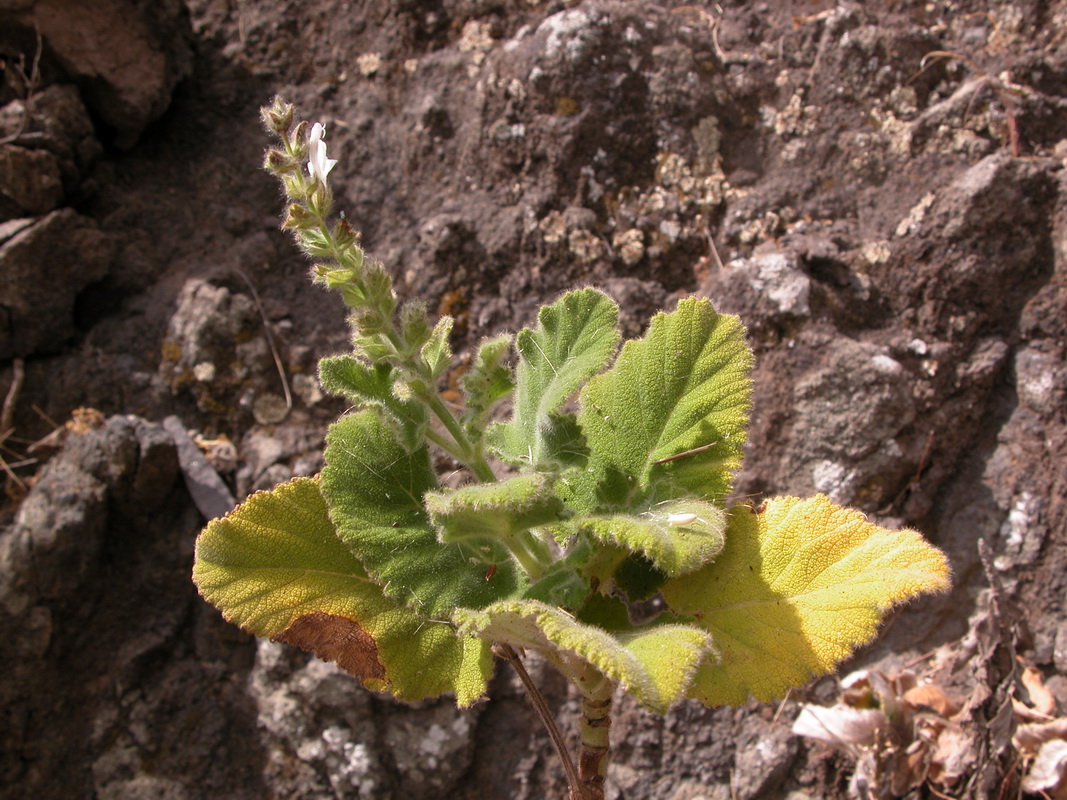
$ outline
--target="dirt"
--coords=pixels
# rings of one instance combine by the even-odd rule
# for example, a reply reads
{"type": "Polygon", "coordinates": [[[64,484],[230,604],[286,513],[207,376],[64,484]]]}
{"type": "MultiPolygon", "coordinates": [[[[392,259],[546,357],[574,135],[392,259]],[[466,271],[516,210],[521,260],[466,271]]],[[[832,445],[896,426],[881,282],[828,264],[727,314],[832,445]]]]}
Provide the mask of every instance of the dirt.
{"type": "MultiPolygon", "coordinates": [[[[277,92],[326,127],[337,200],[404,293],[455,317],[456,370],[481,337],[530,324],[538,306],[569,287],[596,284],[620,300],[627,335],[638,335],[650,314],[696,292],[744,319],[757,357],[754,421],[738,496],[824,492],[886,524],[916,527],[951,555],[955,590],[895,615],[882,638],[843,667],[924,668],[971,701],[975,730],[984,731],[1011,688],[1011,666],[976,670],[977,652],[1018,653],[1067,704],[1067,434],[1067,2],[684,3],[458,0],[373,2],[250,0],[94,1],[0,1],[0,391],[12,397],[2,456],[10,467],[0,540],[3,727],[0,796],[86,798],[561,798],[563,776],[512,675],[499,672],[488,703],[460,713],[447,700],[400,708],[287,647],[250,641],[199,600],[187,576],[200,518],[184,487],[164,418],[172,414],[199,437],[236,496],[320,469],[323,431],[344,406],[315,388],[316,360],[346,347],[340,303],[305,279],[308,266],[277,227],[281,195],[259,165],[267,140],[257,110],[277,92]],[[967,648],[994,579],[1018,610],[974,651],[967,648]],[[81,425],[31,449],[85,406],[107,421],[81,425]],[[993,569],[982,567],[977,541],[989,544],[993,569]]],[[[837,684],[826,677],[776,705],[714,710],[686,704],[660,719],[621,701],[608,793],[617,798],[845,798],[854,760],[788,732],[799,700],[833,701],[837,684]]],[[[991,732],[951,796],[996,796],[1020,771],[991,732]]],[[[565,726],[576,708],[559,679],[533,665],[565,726]]],[[[934,796],[928,782],[902,796],[934,796]]]]}

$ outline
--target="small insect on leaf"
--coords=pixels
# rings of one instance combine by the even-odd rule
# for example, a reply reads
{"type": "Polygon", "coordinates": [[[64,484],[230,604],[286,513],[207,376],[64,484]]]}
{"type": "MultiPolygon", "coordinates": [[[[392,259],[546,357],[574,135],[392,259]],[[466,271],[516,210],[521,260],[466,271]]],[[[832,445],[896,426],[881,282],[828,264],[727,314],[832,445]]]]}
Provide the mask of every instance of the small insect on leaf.
{"type": "Polygon", "coordinates": [[[497,563],[493,563],[488,565],[485,574],[484,578],[487,582],[494,576],[497,570],[497,563]]]}
{"type": "Polygon", "coordinates": [[[699,519],[696,513],[673,513],[668,515],[667,521],[669,525],[673,527],[691,524],[699,519]]]}

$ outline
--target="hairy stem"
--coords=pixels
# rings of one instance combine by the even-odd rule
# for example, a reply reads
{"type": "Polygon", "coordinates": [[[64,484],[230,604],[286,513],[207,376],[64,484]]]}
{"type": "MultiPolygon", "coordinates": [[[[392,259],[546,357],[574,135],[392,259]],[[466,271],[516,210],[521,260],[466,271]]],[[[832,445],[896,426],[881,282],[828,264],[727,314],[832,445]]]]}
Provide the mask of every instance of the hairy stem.
{"type": "Polygon", "coordinates": [[[496,482],[496,476],[484,458],[471,443],[456,418],[444,403],[437,392],[436,388],[431,388],[426,398],[431,410],[444,426],[452,437],[460,451],[459,458],[475,475],[481,482],[496,482]]]}
{"type": "Polygon", "coordinates": [[[534,535],[529,532],[523,532],[508,538],[505,542],[509,550],[529,576],[531,580],[535,581],[543,576],[546,565],[551,562],[546,553],[542,555],[544,548],[539,543],[535,543],[534,535]]]}
{"type": "Polygon", "coordinates": [[[611,681],[592,665],[587,665],[574,680],[582,694],[582,707],[580,719],[580,736],[579,777],[588,800],[604,800],[604,786],[609,756],[610,713],[614,686],[611,681]]]}

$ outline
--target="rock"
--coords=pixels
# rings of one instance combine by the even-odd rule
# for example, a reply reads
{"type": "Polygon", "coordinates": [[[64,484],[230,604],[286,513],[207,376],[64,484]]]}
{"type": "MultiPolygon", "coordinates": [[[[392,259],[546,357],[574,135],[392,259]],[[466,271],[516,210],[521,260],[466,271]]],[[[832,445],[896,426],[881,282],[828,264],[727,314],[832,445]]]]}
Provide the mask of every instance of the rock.
{"type": "Polygon", "coordinates": [[[104,122],[115,130],[114,144],[122,149],[132,146],[146,125],[160,116],[169,107],[173,87],[191,69],[191,53],[188,42],[188,27],[182,4],[176,0],[145,2],[141,0],[99,0],[90,6],[76,0],[35,0],[31,2],[7,4],[0,10],[0,24],[39,30],[50,53],[66,72],[82,89],[88,103],[104,122]]]}
{"type": "Polygon", "coordinates": [[[370,696],[355,680],[332,664],[308,658],[286,645],[259,640],[256,664],[248,683],[264,732],[262,744],[267,748],[267,767],[273,785],[290,797],[333,799],[387,796],[392,780],[383,763],[370,696]]]}
{"type": "Polygon", "coordinates": [[[911,377],[902,365],[880,347],[843,338],[833,340],[822,355],[821,365],[807,373],[796,385],[794,392],[795,422],[787,452],[783,455],[781,473],[783,485],[803,496],[818,492],[827,494],[838,503],[880,504],[893,498],[885,496],[894,490],[894,472],[901,469],[902,449],[896,438],[915,418],[916,412],[911,390],[911,377]]]}
{"type": "MultiPolygon", "coordinates": [[[[138,594],[138,579],[131,579],[127,566],[158,534],[159,512],[175,514],[165,503],[175,485],[177,462],[171,438],[159,427],[133,417],[111,417],[103,427],[83,434],[72,434],[33,487],[10,528],[0,533],[0,635],[16,658],[6,659],[0,675],[0,779],[7,784],[17,776],[36,794],[54,789],[69,797],[75,791],[65,778],[56,778],[73,753],[85,764],[89,737],[87,715],[99,700],[87,671],[78,682],[70,680],[70,667],[55,663],[56,657],[83,670],[110,670],[114,680],[133,677],[129,667],[139,661],[128,647],[125,661],[108,662],[123,649],[115,642],[138,637],[146,623],[135,616],[116,621],[130,611],[109,590],[116,589],[129,600],[138,594]]],[[[154,636],[173,629],[184,613],[172,597],[169,605],[155,609],[154,636]]],[[[139,567],[145,579],[159,587],[169,584],[167,559],[157,557],[139,567]]],[[[134,601],[143,610],[148,595],[134,601]]],[[[71,777],[80,786],[83,776],[71,777]]]]}
{"type": "MultiPolygon", "coordinates": [[[[36,189],[37,193],[51,197],[53,191],[58,197],[51,206],[38,211],[17,200],[16,187],[0,189],[27,214],[42,214],[58,206],[64,198],[77,195],[86,172],[102,152],[87,111],[76,88],[71,85],[51,85],[34,94],[31,101],[15,99],[0,109],[0,140],[10,141],[10,147],[25,153],[21,158],[36,158],[42,162],[49,178],[57,177],[59,181],[55,189],[36,189]]],[[[40,182],[40,178],[31,175],[22,175],[19,180],[40,182]]],[[[0,186],[10,183],[10,179],[2,179],[0,186]]]]}
{"type": "Polygon", "coordinates": [[[254,303],[247,295],[232,292],[227,287],[200,279],[191,279],[185,283],[177,301],[177,308],[170,320],[159,373],[175,393],[187,391],[192,394],[201,410],[218,414],[233,410],[226,400],[238,386],[244,386],[251,369],[239,356],[247,351],[261,325],[254,303]]]}
{"type": "Polygon", "coordinates": [[[74,316],[75,303],[79,293],[89,285],[106,277],[113,255],[111,240],[92,221],[67,208],[52,213],[31,224],[19,226],[10,238],[0,243],[0,360],[59,350],[77,331],[74,316]]]}
{"type": "Polygon", "coordinates": [[[59,165],[55,156],[46,151],[29,149],[13,145],[0,145],[0,221],[20,217],[42,215],[58,207],[63,198],[63,190],[59,165]]]}
{"type": "Polygon", "coordinates": [[[769,723],[758,717],[749,717],[742,724],[737,743],[737,754],[734,773],[731,782],[731,798],[738,800],[751,800],[783,796],[781,781],[789,770],[799,750],[797,739],[786,725],[769,723]]]}
{"type": "Polygon", "coordinates": [[[208,520],[228,514],[235,506],[235,500],[229,488],[191,438],[178,417],[171,416],[164,419],[163,423],[164,427],[174,440],[183,477],[189,493],[201,514],[208,520]]]}
{"type": "Polygon", "coordinates": [[[641,335],[652,315],[666,306],[668,302],[668,295],[661,285],[653,281],[643,281],[636,278],[611,278],[600,287],[619,305],[619,324],[624,337],[631,338],[641,335]]]}
{"type": "Polygon", "coordinates": [[[305,656],[287,645],[261,640],[249,686],[258,710],[273,786],[287,796],[305,798],[446,797],[466,770],[473,754],[476,712],[459,710],[447,699],[424,702],[413,708],[392,707],[387,715],[380,718],[371,694],[335,665],[305,656]]]}
{"type": "Polygon", "coordinates": [[[17,615],[37,601],[65,597],[77,590],[96,568],[105,529],[107,486],[100,478],[86,471],[76,457],[65,459],[58,459],[23,503],[13,529],[0,540],[0,574],[4,575],[2,603],[8,614],[17,615]]]}

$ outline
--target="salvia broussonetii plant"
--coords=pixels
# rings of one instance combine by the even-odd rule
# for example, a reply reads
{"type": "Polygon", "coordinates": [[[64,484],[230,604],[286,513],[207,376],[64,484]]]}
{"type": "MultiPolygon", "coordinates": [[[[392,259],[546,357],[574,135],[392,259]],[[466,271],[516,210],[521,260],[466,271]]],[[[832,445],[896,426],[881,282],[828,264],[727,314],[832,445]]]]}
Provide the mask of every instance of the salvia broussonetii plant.
{"type": "Polygon", "coordinates": [[[337,291],[350,311],[353,351],[321,360],[321,385],[355,406],[329,428],[322,473],[255,494],[227,516],[211,521],[198,539],[193,577],[200,591],[229,620],[260,636],[291,643],[337,663],[371,688],[410,702],[451,692],[461,707],[484,698],[497,653],[517,662],[516,652],[537,652],[575,684],[581,696],[579,768],[563,752],[573,798],[602,798],[612,694],[618,687],[659,714],[690,698],[709,706],[770,700],[832,668],[873,635],[886,609],[921,593],[944,591],[950,582],[946,557],[913,530],[888,531],[823,496],[770,498],[758,508],[725,505],[746,437],[752,357],[741,322],[700,298],[684,298],[673,312],[654,315],[643,338],[619,344],[616,303],[592,287],[573,291],[540,310],[536,326],[482,341],[460,381],[464,403],[455,413],[438,389],[453,364],[449,316],[432,322],[421,300],[400,302],[382,265],[367,258],[346,218],[333,215],[323,125],[293,122],[293,107],[276,100],[263,117],[281,144],[267,153],[266,168],[281,179],[289,202],[284,225],[314,262],[313,279],[337,291]],[[469,479],[455,489],[443,484],[433,466],[442,456],[464,467],[469,479]]]}

